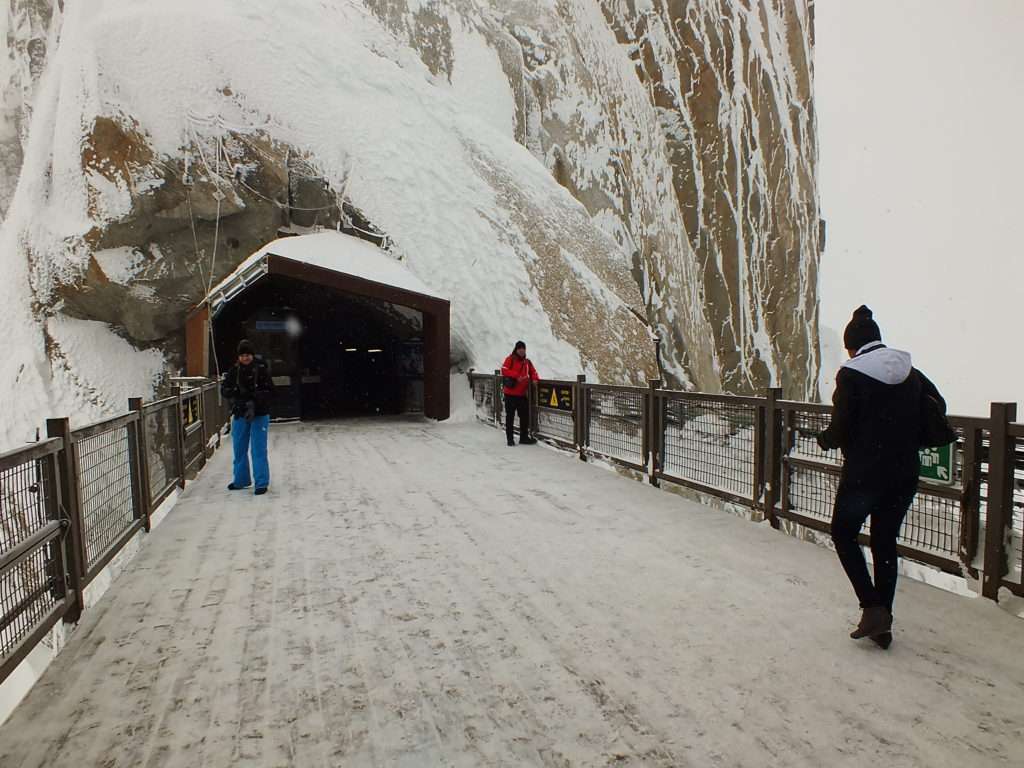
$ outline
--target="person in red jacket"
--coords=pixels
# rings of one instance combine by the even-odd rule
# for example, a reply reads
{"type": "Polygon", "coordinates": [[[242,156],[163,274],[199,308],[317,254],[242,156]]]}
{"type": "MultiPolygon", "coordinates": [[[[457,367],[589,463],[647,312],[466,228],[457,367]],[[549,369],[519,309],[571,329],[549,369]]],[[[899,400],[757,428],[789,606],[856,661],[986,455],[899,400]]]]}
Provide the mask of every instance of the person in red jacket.
{"type": "Polygon", "coordinates": [[[526,356],[526,343],[520,340],[516,342],[513,353],[506,358],[501,368],[505,406],[505,422],[507,442],[508,446],[514,446],[513,425],[515,414],[518,413],[520,425],[520,444],[533,444],[537,441],[531,437],[529,431],[529,404],[528,393],[530,382],[539,380],[539,375],[531,362],[526,356]]]}

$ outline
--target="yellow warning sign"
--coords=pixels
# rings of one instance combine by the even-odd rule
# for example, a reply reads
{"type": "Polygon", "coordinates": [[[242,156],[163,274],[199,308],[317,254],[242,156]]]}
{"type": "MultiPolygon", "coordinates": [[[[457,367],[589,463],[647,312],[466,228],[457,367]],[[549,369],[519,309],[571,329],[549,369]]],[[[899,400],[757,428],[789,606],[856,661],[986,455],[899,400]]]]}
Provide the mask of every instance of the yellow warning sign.
{"type": "Polygon", "coordinates": [[[191,426],[199,421],[199,402],[197,396],[184,401],[182,405],[184,426],[187,427],[191,426]]]}
{"type": "Polygon", "coordinates": [[[573,387],[570,385],[556,385],[540,383],[538,386],[538,397],[537,401],[540,407],[560,410],[569,412],[573,411],[573,387]]]}

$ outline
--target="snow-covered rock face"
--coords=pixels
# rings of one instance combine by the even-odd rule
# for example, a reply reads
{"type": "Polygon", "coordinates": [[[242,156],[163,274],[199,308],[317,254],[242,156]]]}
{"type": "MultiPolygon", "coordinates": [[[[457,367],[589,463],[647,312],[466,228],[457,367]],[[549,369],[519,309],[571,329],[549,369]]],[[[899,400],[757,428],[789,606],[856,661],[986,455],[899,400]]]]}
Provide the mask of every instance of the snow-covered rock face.
{"type": "MultiPolygon", "coordinates": [[[[41,409],[82,400],[67,393],[85,387],[95,408],[110,410],[101,393],[109,384],[53,374],[61,343],[44,322],[56,313],[104,323],[140,347],[157,346],[175,361],[185,312],[217,280],[288,225],[332,224],[351,218],[388,236],[389,251],[432,287],[452,299],[454,362],[490,370],[523,337],[543,375],[586,374],[605,382],[640,383],[654,372],[652,332],[662,336],[665,371],[674,383],[736,391],[781,381],[790,397],[812,394],[817,373],[815,137],[810,97],[811,20],[806,0],[705,0],[686,2],[399,0],[190,0],[142,4],[128,0],[14,0],[5,20],[9,54],[0,64],[0,168],[21,174],[0,235],[0,255],[12,276],[0,289],[17,325],[23,359],[0,361],[0,392],[36,387],[41,409]]],[[[153,355],[140,353],[138,370],[151,371],[153,355]]]]}
{"type": "Polygon", "coordinates": [[[816,291],[818,255],[817,147],[812,99],[812,5],[805,0],[621,0],[496,3],[484,14],[476,2],[423,3],[416,0],[368,0],[367,5],[393,32],[415,49],[434,75],[446,78],[499,126],[509,121],[498,99],[483,96],[479,56],[465,30],[483,37],[511,87],[514,134],[585,207],[632,261],[633,273],[643,292],[648,318],[666,342],[666,367],[671,378],[708,390],[746,391],[777,383],[792,397],[812,397],[818,368],[816,291]]]}
{"type": "Polygon", "coordinates": [[[22,143],[26,140],[33,96],[36,84],[45,66],[47,52],[50,45],[54,7],[54,0],[10,0],[7,11],[0,13],[0,40],[6,43],[5,54],[0,60],[0,218],[4,215],[10,202],[22,163],[22,143]]]}
{"type": "MultiPolygon", "coordinates": [[[[682,267],[684,285],[696,277],[703,316],[691,319],[690,328],[706,323],[714,342],[714,368],[728,392],[776,384],[790,397],[812,397],[818,364],[817,312],[818,222],[816,126],[812,101],[813,2],[799,0],[601,0],[605,14],[619,41],[626,47],[657,115],[671,171],[672,195],[654,189],[661,205],[677,205],[687,241],[682,247],[668,240],[645,243],[640,249],[648,273],[661,276],[682,267]]],[[[668,323],[680,311],[679,294],[660,296],[658,319],[668,323]]],[[[634,232],[645,232],[648,226],[633,216],[634,232]]],[[[700,383],[710,386],[706,371],[699,369],[700,383]]],[[[684,346],[696,349],[692,337],[683,337],[684,346]]]]}

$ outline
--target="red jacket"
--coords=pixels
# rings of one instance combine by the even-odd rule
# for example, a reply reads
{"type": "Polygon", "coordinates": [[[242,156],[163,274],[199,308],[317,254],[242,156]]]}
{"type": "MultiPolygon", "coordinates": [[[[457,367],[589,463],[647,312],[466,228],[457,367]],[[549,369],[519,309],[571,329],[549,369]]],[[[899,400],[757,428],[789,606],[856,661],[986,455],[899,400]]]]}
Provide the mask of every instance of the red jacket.
{"type": "Polygon", "coordinates": [[[521,358],[514,353],[506,358],[501,368],[501,375],[517,379],[515,386],[502,386],[505,396],[526,396],[528,392],[529,380],[538,381],[540,376],[528,358],[521,358]],[[526,376],[528,380],[519,381],[518,378],[526,376]]]}

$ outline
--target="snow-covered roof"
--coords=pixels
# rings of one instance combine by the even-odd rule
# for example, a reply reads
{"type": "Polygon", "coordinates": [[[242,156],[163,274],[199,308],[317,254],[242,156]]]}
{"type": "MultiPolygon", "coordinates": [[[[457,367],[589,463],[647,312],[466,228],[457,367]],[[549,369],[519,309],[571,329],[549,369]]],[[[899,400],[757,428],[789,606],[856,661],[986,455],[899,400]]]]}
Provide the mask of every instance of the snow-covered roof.
{"type": "Polygon", "coordinates": [[[222,305],[236,296],[268,271],[268,256],[276,256],[433,298],[448,300],[428,286],[405,266],[371,243],[343,233],[328,230],[319,233],[280,238],[271,242],[246,259],[229,275],[212,288],[207,297],[212,312],[216,314],[222,305]]]}

